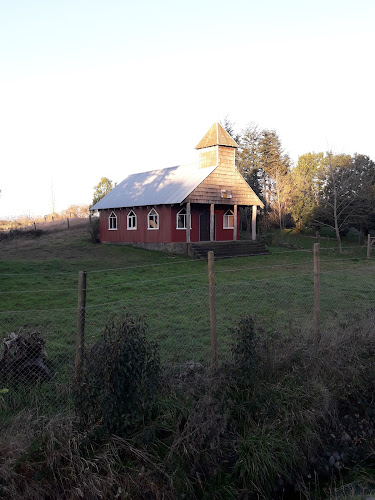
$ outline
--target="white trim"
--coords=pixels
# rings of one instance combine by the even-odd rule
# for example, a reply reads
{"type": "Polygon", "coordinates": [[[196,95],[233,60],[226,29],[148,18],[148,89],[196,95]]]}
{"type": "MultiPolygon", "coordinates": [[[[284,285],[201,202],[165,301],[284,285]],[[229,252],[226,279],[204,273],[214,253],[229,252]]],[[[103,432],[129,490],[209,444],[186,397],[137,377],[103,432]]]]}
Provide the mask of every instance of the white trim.
{"type": "Polygon", "coordinates": [[[117,230],[117,220],[117,216],[114,211],[112,211],[108,218],[108,230],[113,230],[111,231],[117,230]],[[116,227],[111,227],[111,225],[115,225],[116,227]],[[111,221],[114,221],[114,223],[112,222],[111,224],[111,221]]]}
{"type": "MultiPolygon", "coordinates": [[[[187,212],[186,208],[182,208],[181,210],[177,212],[176,217],[176,230],[186,230],[187,228],[187,212]],[[186,213],[181,215],[185,215],[184,219],[185,221],[185,226],[183,227],[178,227],[178,218],[179,214],[183,211],[186,213]]],[[[192,229],[191,220],[191,213],[190,216],[190,229],[192,229]]]]}
{"type": "Polygon", "coordinates": [[[127,230],[137,230],[137,216],[133,209],[131,209],[127,215],[127,230]],[[129,218],[130,216],[133,220],[133,216],[135,219],[135,226],[133,227],[129,227],[129,218]]]}
{"type": "Polygon", "coordinates": [[[158,213],[155,209],[156,208],[152,208],[148,214],[147,218],[148,228],[146,229],[151,230],[159,230],[160,222],[159,214],[158,213]],[[157,227],[150,227],[150,217],[156,217],[157,227]],[[152,214],[151,216],[151,212],[155,212],[152,214]]]}
{"type": "Polygon", "coordinates": [[[233,210],[229,209],[224,213],[223,218],[223,229],[234,229],[234,214],[233,210]],[[229,226],[229,221],[232,216],[233,220],[233,225],[229,226]],[[226,220],[228,225],[225,225],[226,220]]]}

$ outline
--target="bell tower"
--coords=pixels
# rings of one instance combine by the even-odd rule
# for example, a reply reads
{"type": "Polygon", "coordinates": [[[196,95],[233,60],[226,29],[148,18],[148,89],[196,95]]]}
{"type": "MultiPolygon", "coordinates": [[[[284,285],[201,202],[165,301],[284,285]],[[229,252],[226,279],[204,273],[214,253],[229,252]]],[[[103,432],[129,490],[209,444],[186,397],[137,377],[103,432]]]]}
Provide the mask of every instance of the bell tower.
{"type": "Polygon", "coordinates": [[[200,168],[216,166],[230,167],[235,168],[235,149],[239,147],[237,144],[224,128],[219,123],[215,123],[208,131],[198,144],[195,149],[199,150],[199,164],[200,168]]]}

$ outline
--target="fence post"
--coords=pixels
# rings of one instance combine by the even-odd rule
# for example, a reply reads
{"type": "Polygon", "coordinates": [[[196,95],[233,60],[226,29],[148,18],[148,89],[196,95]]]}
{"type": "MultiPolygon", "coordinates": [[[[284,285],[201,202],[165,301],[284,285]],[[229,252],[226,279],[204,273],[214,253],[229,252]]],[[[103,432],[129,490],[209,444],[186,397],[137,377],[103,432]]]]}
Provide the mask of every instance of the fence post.
{"type": "Polygon", "coordinates": [[[87,273],[83,271],[79,271],[78,278],[78,298],[77,321],[76,349],[75,364],[75,381],[78,387],[81,381],[84,347],[85,318],[86,298],[86,289],[87,273]]]}
{"type": "Polygon", "coordinates": [[[215,370],[217,367],[217,342],[216,319],[216,310],[215,287],[214,259],[214,252],[209,250],[208,255],[208,263],[209,285],[209,293],[210,315],[211,346],[212,368],[215,370]]]}
{"type": "Polygon", "coordinates": [[[70,225],[69,222],[69,218],[67,218],[67,224],[68,230],[70,225]]]}
{"type": "Polygon", "coordinates": [[[367,259],[370,259],[371,255],[371,237],[369,232],[367,240],[367,259]]]}
{"type": "Polygon", "coordinates": [[[319,343],[321,338],[320,323],[321,319],[320,302],[320,243],[314,243],[314,248],[313,252],[314,258],[314,315],[315,337],[315,342],[319,343]]]}

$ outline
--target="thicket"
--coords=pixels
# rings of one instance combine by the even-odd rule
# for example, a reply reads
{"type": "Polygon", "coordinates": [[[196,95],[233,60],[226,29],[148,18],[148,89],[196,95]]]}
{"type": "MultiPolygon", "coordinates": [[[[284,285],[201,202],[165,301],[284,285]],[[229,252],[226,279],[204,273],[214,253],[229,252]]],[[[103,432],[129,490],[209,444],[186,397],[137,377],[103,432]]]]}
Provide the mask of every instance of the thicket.
{"type": "Polygon", "coordinates": [[[83,409],[77,406],[79,419],[57,417],[46,423],[27,416],[20,417],[0,440],[3,453],[0,463],[2,493],[25,498],[211,498],[315,498],[329,498],[329,491],[319,487],[316,479],[337,476],[360,464],[367,464],[374,451],[375,409],[373,394],[375,363],[375,311],[369,311],[366,316],[344,321],[339,318],[326,329],[319,345],[314,344],[312,332],[306,327],[277,332],[264,331],[252,317],[242,317],[232,333],[233,342],[230,355],[215,374],[197,362],[160,369],[155,345],[149,347],[143,323],[129,318],[114,321],[108,326],[102,342],[92,349],[87,358],[83,409]],[[107,430],[88,443],[87,436],[96,425],[107,430]],[[114,428],[109,422],[111,414],[115,416],[114,428]],[[143,404],[147,407],[143,421],[143,404]]]}
{"type": "Polygon", "coordinates": [[[158,391],[160,363],[156,344],[147,340],[146,335],[146,326],[143,320],[125,314],[110,320],[104,328],[102,339],[93,345],[85,357],[81,384],[76,389],[75,401],[79,428],[81,432],[88,433],[88,437],[94,439],[100,437],[115,435],[123,437],[127,437],[136,430],[141,428],[151,420],[158,391]]]}

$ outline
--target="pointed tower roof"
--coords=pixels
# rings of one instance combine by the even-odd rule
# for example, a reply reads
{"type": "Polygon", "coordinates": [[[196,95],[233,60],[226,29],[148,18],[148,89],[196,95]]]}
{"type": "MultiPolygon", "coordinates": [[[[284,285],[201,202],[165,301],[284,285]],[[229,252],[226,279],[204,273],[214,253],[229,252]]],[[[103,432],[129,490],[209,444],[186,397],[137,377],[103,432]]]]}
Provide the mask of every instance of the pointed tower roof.
{"type": "Polygon", "coordinates": [[[219,123],[215,123],[208,131],[202,139],[198,144],[195,149],[200,149],[218,145],[221,146],[225,146],[229,147],[238,148],[239,146],[219,123]]]}

